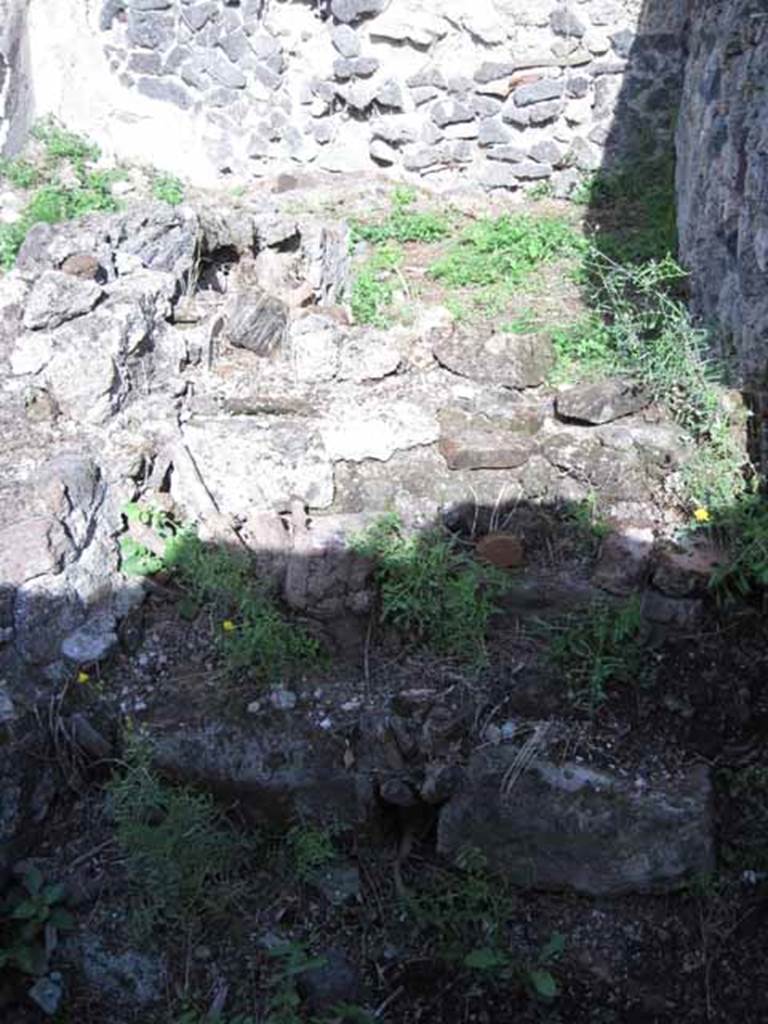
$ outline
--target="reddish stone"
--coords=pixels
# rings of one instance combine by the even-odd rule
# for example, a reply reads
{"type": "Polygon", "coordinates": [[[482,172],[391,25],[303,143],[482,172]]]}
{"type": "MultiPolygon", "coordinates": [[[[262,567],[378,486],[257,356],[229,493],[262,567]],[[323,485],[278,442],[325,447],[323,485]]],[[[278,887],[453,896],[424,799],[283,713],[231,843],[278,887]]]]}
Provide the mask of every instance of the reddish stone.
{"type": "Polygon", "coordinates": [[[491,533],[482,538],[476,545],[476,554],[477,558],[500,568],[518,568],[524,563],[524,548],[522,540],[515,535],[502,533],[491,533]]]}

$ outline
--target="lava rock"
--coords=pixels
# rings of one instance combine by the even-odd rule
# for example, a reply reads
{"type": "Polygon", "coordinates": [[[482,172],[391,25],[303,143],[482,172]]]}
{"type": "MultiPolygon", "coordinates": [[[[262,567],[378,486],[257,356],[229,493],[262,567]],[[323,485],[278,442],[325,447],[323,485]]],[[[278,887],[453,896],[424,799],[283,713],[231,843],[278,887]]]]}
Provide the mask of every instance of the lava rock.
{"type": "Polygon", "coordinates": [[[90,312],[104,295],[103,289],[92,280],[84,280],[61,271],[51,270],[43,273],[33,286],[26,302],[23,318],[23,325],[32,330],[43,329],[50,330],[68,321],[90,312]]]}
{"type": "Polygon", "coordinates": [[[268,356],[284,342],[288,324],[288,311],[284,302],[255,289],[237,295],[230,309],[225,330],[225,337],[233,346],[246,349],[259,356],[268,356]]]}
{"type": "Polygon", "coordinates": [[[563,418],[589,424],[603,424],[640,411],[648,404],[648,399],[639,388],[629,382],[616,379],[610,379],[594,382],[582,383],[559,393],[556,400],[557,414],[563,418]]]}
{"type": "Polygon", "coordinates": [[[438,830],[438,851],[454,859],[465,846],[473,846],[485,854],[491,869],[518,885],[545,890],[569,890],[595,896],[673,891],[710,872],[714,865],[713,827],[709,771],[701,765],[655,787],[637,788],[633,780],[574,764],[559,765],[540,759],[519,774],[514,772],[521,752],[513,745],[477,750],[469,762],[466,786],[441,809],[438,830]]]}

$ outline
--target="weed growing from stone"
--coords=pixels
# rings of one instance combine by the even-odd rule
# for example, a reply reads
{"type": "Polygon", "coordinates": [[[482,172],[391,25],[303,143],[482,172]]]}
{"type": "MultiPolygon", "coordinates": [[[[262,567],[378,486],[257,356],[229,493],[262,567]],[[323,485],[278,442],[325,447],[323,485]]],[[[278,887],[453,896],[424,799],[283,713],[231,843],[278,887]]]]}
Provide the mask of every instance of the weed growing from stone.
{"type": "Polygon", "coordinates": [[[336,859],[336,852],[330,830],[308,825],[297,825],[290,830],[286,837],[293,867],[296,877],[303,881],[309,880],[318,869],[328,866],[336,859]]]}
{"type": "Polygon", "coordinates": [[[123,770],[114,777],[108,786],[118,842],[125,856],[132,907],[132,923],[137,935],[147,938],[157,927],[178,928],[188,931],[198,928],[202,922],[225,914],[235,906],[243,891],[241,872],[253,854],[253,842],[238,833],[214,803],[211,795],[165,782],[152,770],[148,746],[137,737],[129,737],[123,770]]]}
{"type": "Polygon", "coordinates": [[[591,312],[586,319],[552,332],[557,361],[550,379],[554,384],[615,374],[625,376],[639,384],[651,400],[664,405],[697,447],[677,483],[678,497],[689,507],[703,506],[723,510],[738,502],[745,489],[745,452],[736,438],[737,421],[724,404],[721,372],[709,354],[707,335],[694,327],[681,294],[686,273],[675,260],[676,244],[674,161],[666,159],[593,176],[575,198],[588,203],[600,222],[592,231],[583,261],[582,276],[591,312]]]}
{"type": "Polygon", "coordinates": [[[594,547],[611,532],[611,526],[600,516],[598,497],[595,492],[590,492],[584,499],[567,503],[563,511],[563,518],[588,542],[590,547],[594,547]]]}
{"type": "Polygon", "coordinates": [[[549,383],[555,385],[602,378],[618,371],[618,362],[614,340],[609,327],[600,317],[593,314],[584,317],[570,324],[552,329],[551,337],[555,353],[555,364],[549,376],[549,383]]]}
{"type": "Polygon", "coordinates": [[[638,161],[610,171],[601,171],[587,178],[571,197],[576,202],[588,205],[590,219],[597,222],[592,239],[598,250],[613,261],[621,263],[641,263],[673,257],[677,250],[675,159],[665,156],[651,161],[638,161]]]}
{"type": "Polygon", "coordinates": [[[686,307],[673,295],[673,290],[685,277],[685,271],[670,257],[637,265],[615,263],[595,253],[588,262],[592,281],[592,308],[601,315],[615,352],[617,365],[631,373],[653,400],[663,403],[681,426],[696,435],[709,428],[720,410],[719,375],[717,368],[706,354],[704,333],[693,328],[686,307]]]}
{"type": "Polygon", "coordinates": [[[396,514],[387,514],[354,542],[355,549],[375,561],[375,578],[380,590],[381,621],[396,628],[410,641],[425,644],[436,653],[479,667],[487,661],[486,636],[489,621],[496,608],[499,597],[509,587],[509,578],[499,570],[480,564],[460,548],[456,539],[438,530],[407,537],[396,514]]]}
{"type": "Polygon", "coordinates": [[[538,217],[522,214],[481,220],[469,227],[446,254],[429,268],[430,275],[448,285],[454,287],[488,286],[502,283],[507,288],[517,285],[541,264],[582,251],[587,243],[564,219],[556,217],[538,217]]]}
{"type": "Polygon", "coordinates": [[[411,242],[423,242],[430,243],[442,240],[450,234],[453,225],[446,216],[428,211],[419,211],[412,209],[417,197],[415,191],[405,188],[395,188],[392,197],[392,210],[384,220],[377,223],[367,223],[356,221],[352,223],[352,243],[362,240],[375,244],[390,242],[406,243],[411,242]]]}
{"type": "Polygon", "coordinates": [[[165,561],[168,568],[177,574],[193,603],[199,605],[208,604],[219,612],[221,620],[232,623],[235,629],[222,630],[220,641],[227,663],[232,671],[245,671],[262,681],[276,683],[302,669],[318,665],[323,660],[320,643],[299,626],[285,619],[268,591],[254,579],[248,560],[226,550],[204,544],[192,531],[180,531],[166,544],[165,561]]]}
{"type": "Polygon", "coordinates": [[[649,680],[643,641],[643,622],[639,598],[633,598],[622,606],[598,602],[587,611],[569,616],[557,623],[541,623],[540,634],[546,645],[545,657],[564,684],[569,698],[579,710],[594,715],[606,700],[610,685],[635,685],[649,680]]]}
{"type": "Polygon", "coordinates": [[[350,305],[355,322],[385,328],[391,322],[386,312],[392,304],[399,281],[403,283],[398,273],[399,266],[402,261],[402,251],[395,245],[389,243],[378,248],[359,270],[351,288],[350,305]]]}
{"type": "Polygon", "coordinates": [[[81,136],[67,129],[52,118],[45,118],[32,127],[30,134],[43,145],[48,163],[56,165],[65,160],[72,162],[79,170],[83,170],[86,164],[94,162],[99,158],[100,152],[98,147],[81,136]]]}
{"type": "Polygon", "coordinates": [[[34,187],[40,181],[40,173],[37,167],[29,161],[24,159],[11,160],[7,159],[0,159],[0,178],[5,179],[16,188],[27,189],[34,187]]]}
{"type": "Polygon", "coordinates": [[[7,270],[11,268],[30,228],[38,223],[56,223],[72,219],[96,211],[115,211],[118,207],[111,191],[111,185],[121,172],[92,169],[89,165],[99,158],[99,150],[94,145],[49,120],[34,127],[31,134],[44,146],[45,156],[41,166],[20,160],[0,165],[0,173],[18,187],[35,191],[30,194],[19,221],[11,224],[0,225],[0,267],[7,270]],[[76,179],[75,185],[61,181],[61,167],[65,161],[70,164],[76,179]]]}
{"type": "Polygon", "coordinates": [[[736,438],[733,415],[724,404],[720,370],[707,351],[707,335],[693,326],[689,313],[676,292],[686,273],[671,257],[639,263],[616,263],[592,247],[584,257],[584,272],[591,313],[580,321],[551,331],[557,359],[549,383],[564,383],[617,374],[633,381],[654,401],[664,406],[697,446],[680,477],[678,488],[680,500],[689,506],[728,507],[743,493],[745,453],[736,438]]]}
{"type": "Polygon", "coordinates": [[[152,186],[152,193],[155,199],[162,201],[174,206],[183,203],[185,196],[185,192],[183,184],[179,178],[168,175],[157,175],[153,181],[152,186]]]}
{"type": "Polygon", "coordinates": [[[129,523],[136,521],[151,530],[159,544],[151,549],[128,533],[120,539],[123,571],[131,575],[153,575],[162,570],[173,573],[186,595],[179,608],[184,617],[195,618],[203,607],[208,607],[222,627],[217,632],[220,648],[231,670],[250,673],[259,680],[275,683],[301,669],[319,664],[323,660],[320,643],[299,626],[288,621],[282,614],[272,595],[254,577],[247,554],[203,543],[192,528],[173,522],[166,513],[131,502],[122,510],[129,523]]]}
{"type": "Polygon", "coordinates": [[[503,333],[518,334],[525,335],[539,330],[543,327],[543,322],[535,313],[532,309],[526,309],[513,319],[502,324],[500,329],[503,333]]]}
{"type": "Polygon", "coordinates": [[[725,546],[727,558],[711,577],[710,585],[721,598],[746,597],[755,592],[768,589],[768,501],[763,494],[752,491],[743,495],[740,500],[718,514],[715,523],[709,529],[725,546]]]}

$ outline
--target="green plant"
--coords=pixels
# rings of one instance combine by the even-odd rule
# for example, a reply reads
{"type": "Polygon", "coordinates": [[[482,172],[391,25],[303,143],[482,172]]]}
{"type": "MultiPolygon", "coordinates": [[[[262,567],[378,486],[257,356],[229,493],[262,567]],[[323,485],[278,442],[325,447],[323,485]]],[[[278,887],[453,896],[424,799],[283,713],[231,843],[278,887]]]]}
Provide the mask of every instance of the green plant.
{"type": "Polygon", "coordinates": [[[32,133],[45,147],[46,158],[45,167],[39,168],[23,160],[4,165],[3,170],[19,187],[28,188],[39,185],[36,191],[31,194],[19,220],[12,225],[0,225],[0,267],[7,269],[12,267],[28,231],[37,223],[55,223],[71,219],[96,211],[112,211],[117,209],[117,203],[112,194],[111,185],[121,172],[89,169],[88,164],[98,158],[100,150],[86,140],[64,129],[53,121],[45,121],[34,127],[32,133]],[[76,184],[63,184],[58,173],[60,163],[69,160],[75,173],[76,184]]]}
{"type": "Polygon", "coordinates": [[[553,196],[554,192],[552,183],[548,181],[541,181],[527,190],[527,196],[531,199],[538,202],[553,196]]]}
{"type": "Polygon", "coordinates": [[[532,994],[546,1001],[551,1001],[559,995],[560,989],[556,978],[549,967],[565,950],[565,937],[556,931],[538,952],[531,962],[517,963],[506,951],[491,947],[483,947],[471,950],[463,959],[463,965],[472,970],[503,977],[516,976],[520,978],[532,994]]]}
{"type": "Polygon", "coordinates": [[[677,249],[675,167],[674,159],[666,156],[649,160],[636,160],[609,171],[601,171],[586,178],[571,196],[572,201],[590,205],[590,219],[595,223],[592,242],[602,254],[619,263],[640,263],[674,256],[677,249]]]}
{"type": "Polygon", "coordinates": [[[399,272],[398,268],[402,258],[402,250],[391,244],[380,246],[360,268],[353,282],[350,297],[350,306],[355,321],[380,327],[386,327],[389,321],[384,311],[392,304],[398,282],[399,272]]]}
{"type": "MultiPolygon", "coordinates": [[[[276,967],[268,981],[270,992],[267,1003],[267,1015],[263,1024],[303,1024],[307,1019],[301,1012],[301,999],[297,985],[298,976],[306,972],[326,965],[325,957],[311,957],[302,942],[291,942],[270,949],[269,954],[275,961],[276,967]]],[[[308,1024],[373,1024],[371,1017],[359,1007],[348,1004],[337,1004],[321,1017],[311,1016],[308,1024]]]]}
{"type": "Polygon", "coordinates": [[[321,957],[310,957],[301,943],[288,943],[271,948],[268,953],[276,962],[276,968],[269,981],[270,994],[267,1004],[267,1015],[265,1024],[301,1024],[299,1013],[301,1001],[296,982],[299,975],[308,970],[323,966],[326,961],[321,957]]]}
{"type": "Polygon", "coordinates": [[[23,159],[12,160],[0,159],[0,177],[5,179],[12,185],[18,188],[29,189],[38,183],[40,179],[40,172],[30,161],[23,159]]]}
{"type": "Polygon", "coordinates": [[[16,258],[26,235],[26,229],[21,222],[7,224],[0,224],[0,269],[9,270],[14,266],[16,258]]]}
{"type": "Polygon", "coordinates": [[[326,866],[334,861],[336,857],[336,852],[330,830],[318,828],[310,825],[302,824],[293,827],[287,834],[287,840],[295,873],[300,880],[307,881],[321,868],[326,866]]]}
{"type": "Polygon", "coordinates": [[[192,527],[174,522],[166,513],[138,503],[128,503],[122,510],[129,524],[136,523],[151,532],[158,545],[149,546],[129,532],[120,538],[122,569],[127,575],[148,576],[164,570],[172,574],[185,594],[179,610],[186,618],[194,618],[205,604],[214,611],[219,621],[218,641],[231,670],[248,670],[258,678],[274,682],[300,668],[318,664],[322,659],[320,643],[299,626],[285,619],[268,589],[254,578],[251,561],[244,552],[231,552],[221,547],[203,543],[192,527]]]}
{"type": "Polygon", "coordinates": [[[635,685],[649,677],[643,642],[643,622],[639,598],[633,598],[621,606],[600,602],[593,604],[586,612],[573,614],[556,623],[542,623],[539,632],[546,644],[545,656],[566,687],[569,699],[581,710],[593,715],[607,699],[609,686],[613,684],[635,685]]]}
{"type": "Polygon", "coordinates": [[[690,508],[707,508],[710,512],[725,520],[730,519],[730,510],[740,509],[743,498],[747,497],[747,456],[744,444],[737,435],[735,425],[726,411],[722,410],[713,418],[705,434],[696,437],[697,442],[696,449],[683,468],[680,475],[680,490],[683,501],[690,508]]]}
{"type": "Polygon", "coordinates": [[[126,858],[126,869],[132,904],[132,922],[138,934],[146,936],[159,927],[194,929],[203,920],[226,914],[237,902],[242,893],[241,873],[253,854],[253,842],[238,833],[208,794],[163,782],[151,767],[151,754],[147,743],[137,736],[129,736],[126,745],[123,770],[114,776],[108,787],[118,842],[126,858]]]}
{"type": "Polygon", "coordinates": [[[377,223],[368,223],[357,221],[352,222],[352,242],[363,240],[376,244],[395,241],[400,243],[415,242],[435,242],[444,238],[450,233],[451,225],[447,218],[443,215],[432,212],[414,211],[412,207],[417,197],[413,190],[404,188],[395,188],[392,197],[392,210],[384,220],[377,223]]]}
{"type": "Polygon", "coordinates": [[[520,334],[528,334],[539,330],[542,326],[542,322],[533,309],[526,309],[513,319],[502,324],[500,330],[505,333],[520,334]]]}
{"type": "Polygon", "coordinates": [[[705,352],[705,334],[693,328],[686,306],[673,295],[673,289],[685,278],[685,271],[670,257],[637,265],[620,265],[596,253],[591,258],[589,268],[592,280],[592,308],[601,314],[609,330],[619,365],[626,368],[647,391],[653,400],[664,403],[682,426],[694,433],[707,429],[719,408],[719,372],[705,352]]]}
{"type": "Polygon", "coordinates": [[[590,492],[583,500],[566,503],[564,511],[565,519],[573,525],[583,535],[593,541],[600,541],[610,533],[612,527],[600,516],[598,497],[595,492],[590,492]]]}
{"type": "Polygon", "coordinates": [[[206,603],[218,609],[222,627],[220,637],[224,654],[232,670],[248,670],[259,679],[276,682],[302,668],[318,665],[322,660],[321,644],[305,630],[284,618],[269,591],[254,578],[249,558],[213,546],[205,545],[193,531],[181,530],[166,542],[164,560],[167,567],[177,575],[193,607],[206,603]]]}
{"type": "Polygon", "coordinates": [[[100,155],[100,151],[97,146],[81,136],[68,130],[53,118],[49,117],[35,124],[29,134],[43,144],[49,162],[56,165],[63,160],[70,160],[81,173],[86,163],[96,161],[100,155]]]}
{"type": "Polygon", "coordinates": [[[159,175],[154,178],[152,185],[152,191],[154,198],[172,205],[178,205],[184,201],[185,195],[184,185],[179,178],[169,175],[159,175]]]}
{"type": "MultiPolygon", "coordinates": [[[[127,532],[119,538],[119,544],[121,555],[121,570],[125,575],[137,577],[150,576],[162,571],[166,566],[165,558],[127,532]]],[[[153,507],[134,502],[124,504],[121,511],[129,524],[135,523],[152,531],[160,541],[165,542],[175,535],[177,528],[168,514],[153,507]]]]}
{"type": "Polygon", "coordinates": [[[434,939],[439,957],[489,978],[519,979],[534,995],[550,1000],[558,994],[558,984],[547,966],[563,952],[566,939],[556,932],[532,960],[516,958],[510,954],[504,927],[512,911],[512,895],[505,885],[489,874],[485,857],[476,848],[468,847],[461,851],[459,858],[461,871],[444,874],[437,884],[415,893],[406,894],[406,905],[427,942],[434,939]]]}
{"type": "Polygon", "coordinates": [[[768,872],[768,767],[759,763],[740,768],[723,769],[718,776],[729,798],[727,814],[733,820],[728,831],[728,843],[723,852],[727,862],[740,868],[757,872],[768,872]]]}
{"type": "Polygon", "coordinates": [[[457,540],[444,532],[436,530],[409,537],[404,532],[397,514],[387,514],[354,542],[355,549],[375,561],[374,575],[380,590],[381,620],[401,630],[409,640],[426,644],[437,653],[479,666],[487,660],[485,640],[489,620],[496,609],[498,599],[509,585],[509,578],[499,570],[482,565],[460,549],[457,540]]]}
{"type": "Polygon", "coordinates": [[[510,911],[510,894],[507,888],[489,875],[484,854],[472,847],[468,847],[459,852],[460,870],[441,874],[433,884],[406,894],[406,906],[425,938],[436,943],[437,952],[444,959],[461,962],[475,948],[491,949],[498,953],[504,946],[504,925],[510,911]]]}
{"type": "Polygon", "coordinates": [[[55,947],[57,932],[70,930],[74,925],[73,917],[65,908],[65,887],[58,883],[46,883],[40,871],[32,865],[22,876],[20,885],[12,886],[0,905],[0,968],[14,968],[28,975],[43,975],[48,968],[49,952],[55,947]]]}
{"type": "Polygon", "coordinates": [[[744,494],[731,506],[720,511],[709,530],[722,542],[726,552],[726,560],[717,569],[711,578],[710,585],[720,596],[725,598],[744,597],[756,591],[768,588],[768,501],[763,494],[753,491],[744,494]]]}
{"type": "Polygon", "coordinates": [[[189,1008],[182,1011],[179,1016],[175,1017],[173,1024],[258,1024],[257,1020],[254,1016],[250,1015],[237,1014],[233,1016],[228,1015],[224,1016],[220,1014],[212,1014],[209,1012],[203,1012],[193,1008],[189,1008]]]}
{"type": "Polygon", "coordinates": [[[537,217],[521,214],[513,216],[505,215],[497,219],[483,219],[468,228],[446,254],[429,268],[430,274],[447,285],[456,287],[496,285],[502,282],[507,289],[519,283],[537,267],[546,262],[582,251],[586,243],[570,224],[558,217],[537,217]]]}
{"type": "Polygon", "coordinates": [[[681,476],[681,500],[686,504],[723,507],[734,502],[743,491],[746,455],[736,439],[733,415],[723,403],[721,370],[708,355],[706,334],[694,327],[689,313],[676,291],[686,274],[671,257],[639,263],[619,264],[593,249],[585,257],[587,287],[593,313],[586,330],[554,338],[558,358],[554,378],[594,375],[599,370],[618,373],[634,381],[654,401],[664,405],[696,444],[696,451],[681,476]]]}
{"type": "Polygon", "coordinates": [[[555,355],[555,363],[549,375],[549,384],[559,384],[599,378],[617,371],[618,361],[614,339],[610,329],[601,317],[593,314],[584,317],[570,324],[553,328],[551,334],[555,355]]]}

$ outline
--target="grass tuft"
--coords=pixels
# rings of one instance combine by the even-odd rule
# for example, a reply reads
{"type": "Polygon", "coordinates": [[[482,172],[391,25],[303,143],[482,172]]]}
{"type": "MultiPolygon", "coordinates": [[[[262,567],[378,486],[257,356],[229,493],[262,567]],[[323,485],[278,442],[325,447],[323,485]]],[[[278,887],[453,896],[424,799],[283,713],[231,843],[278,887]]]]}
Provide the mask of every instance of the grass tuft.
{"type": "Polygon", "coordinates": [[[509,578],[501,571],[482,565],[460,549],[456,540],[447,534],[437,530],[407,537],[396,514],[389,514],[383,517],[355,542],[357,551],[375,560],[375,578],[380,588],[382,622],[390,624],[402,632],[409,641],[425,644],[437,653],[479,667],[487,661],[486,638],[488,624],[501,594],[509,587],[509,578]]]}
{"type": "Polygon", "coordinates": [[[43,146],[45,155],[43,164],[39,167],[26,160],[0,162],[0,175],[19,188],[32,191],[20,218],[16,223],[0,225],[0,267],[7,270],[13,267],[19,251],[30,228],[39,223],[52,224],[72,219],[96,211],[114,211],[119,207],[111,192],[111,185],[121,172],[92,169],[89,165],[99,158],[100,153],[96,146],[49,119],[35,126],[31,133],[43,146]],[[75,184],[63,182],[61,173],[64,162],[70,163],[75,179],[75,184]]]}
{"type": "Polygon", "coordinates": [[[447,285],[457,287],[497,285],[502,282],[507,286],[518,284],[537,267],[546,262],[581,251],[585,243],[573,227],[560,217],[505,216],[495,219],[482,219],[467,229],[447,253],[430,267],[430,274],[447,285]]]}
{"type": "Polygon", "coordinates": [[[393,241],[401,243],[416,242],[430,243],[440,241],[449,235],[452,227],[450,220],[444,215],[428,211],[418,211],[412,209],[417,197],[413,189],[397,188],[393,191],[391,212],[385,219],[376,223],[367,223],[355,220],[352,224],[352,243],[362,240],[375,244],[379,244],[393,241]]]}
{"type": "Polygon", "coordinates": [[[253,843],[239,834],[215,805],[211,795],[163,782],[152,769],[147,745],[134,736],[127,745],[124,770],[111,781],[109,788],[118,842],[125,855],[135,931],[146,938],[157,928],[189,930],[200,925],[207,918],[218,917],[234,907],[241,892],[239,875],[252,854],[253,843]]]}
{"type": "Polygon", "coordinates": [[[558,623],[542,623],[540,629],[542,637],[546,642],[546,658],[564,683],[569,698],[576,708],[594,715],[607,698],[609,685],[635,685],[648,679],[647,659],[644,652],[643,637],[643,623],[639,599],[634,598],[622,606],[598,602],[587,611],[569,616],[558,623]]]}

